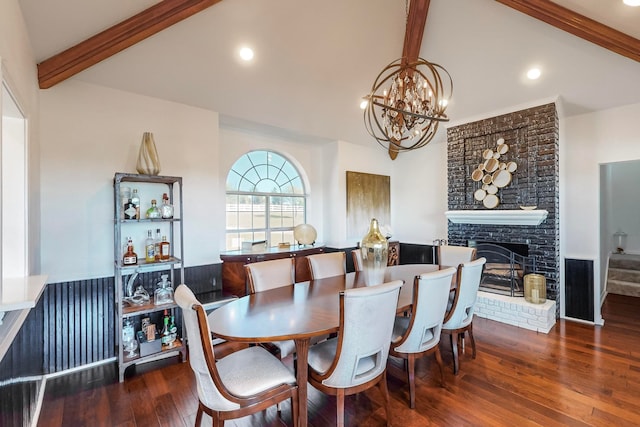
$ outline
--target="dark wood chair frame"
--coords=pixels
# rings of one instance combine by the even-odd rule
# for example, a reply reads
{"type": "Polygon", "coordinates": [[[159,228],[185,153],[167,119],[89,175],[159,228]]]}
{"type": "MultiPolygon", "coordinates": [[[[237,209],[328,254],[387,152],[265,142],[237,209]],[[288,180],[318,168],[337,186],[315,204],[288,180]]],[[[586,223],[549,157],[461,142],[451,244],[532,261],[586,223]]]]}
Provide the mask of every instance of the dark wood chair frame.
{"type": "Polygon", "coordinates": [[[206,407],[200,400],[195,421],[195,427],[201,426],[203,412],[212,417],[214,427],[223,427],[225,420],[243,417],[266,409],[285,400],[291,399],[293,426],[298,426],[299,417],[298,388],[297,384],[283,384],[250,397],[241,397],[231,394],[224,385],[217,370],[214,353],[211,344],[211,337],[206,333],[208,326],[206,313],[201,305],[194,304],[192,308],[197,314],[200,332],[200,339],[204,350],[206,363],[210,374],[216,386],[223,397],[240,405],[238,409],[227,411],[219,411],[206,407]]]}

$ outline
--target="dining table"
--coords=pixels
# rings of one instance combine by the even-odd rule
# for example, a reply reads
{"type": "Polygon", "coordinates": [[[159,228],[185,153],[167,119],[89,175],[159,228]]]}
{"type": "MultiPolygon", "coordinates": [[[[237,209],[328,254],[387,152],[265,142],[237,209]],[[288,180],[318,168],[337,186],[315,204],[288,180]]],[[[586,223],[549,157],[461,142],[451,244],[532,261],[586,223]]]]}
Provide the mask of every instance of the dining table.
{"type": "MultiPolygon", "coordinates": [[[[297,283],[296,284],[251,294],[235,300],[211,312],[207,317],[211,331],[217,337],[233,342],[255,343],[294,340],[296,349],[297,365],[296,376],[299,394],[299,425],[303,427],[307,425],[308,352],[311,338],[339,332],[339,295],[342,290],[366,286],[363,271],[297,283]]],[[[413,297],[413,280],[418,275],[439,270],[438,264],[408,264],[386,267],[384,281],[403,280],[398,300],[398,314],[410,310],[413,297]]]]}

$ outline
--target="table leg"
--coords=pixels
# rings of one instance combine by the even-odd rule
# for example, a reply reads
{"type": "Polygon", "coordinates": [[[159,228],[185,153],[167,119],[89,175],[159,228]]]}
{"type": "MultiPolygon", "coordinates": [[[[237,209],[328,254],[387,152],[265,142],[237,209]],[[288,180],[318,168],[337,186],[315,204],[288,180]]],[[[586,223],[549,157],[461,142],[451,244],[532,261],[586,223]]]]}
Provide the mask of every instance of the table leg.
{"type": "Polygon", "coordinates": [[[297,370],[296,377],[298,385],[299,403],[299,427],[306,427],[307,425],[308,413],[307,415],[308,407],[307,397],[308,377],[308,368],[307,364],[308,360],[308,352],[310,344],[310,338],[303,338],[299,339],[295,339],[297,362],[297,370]]]}

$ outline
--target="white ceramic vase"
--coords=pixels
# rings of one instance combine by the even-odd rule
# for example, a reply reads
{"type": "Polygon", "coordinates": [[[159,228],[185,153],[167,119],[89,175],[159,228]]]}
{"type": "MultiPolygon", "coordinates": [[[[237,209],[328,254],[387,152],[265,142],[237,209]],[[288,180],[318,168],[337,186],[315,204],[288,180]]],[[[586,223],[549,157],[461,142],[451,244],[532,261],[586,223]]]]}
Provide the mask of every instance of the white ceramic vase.
{"type": "Polygon", "coordinates": [[[160,163],[152,132],[144,132],[143,135],[139,151],[136,167],[137,172],[141,174],[154,175],[158,175],[160,171],[160,163]]]}

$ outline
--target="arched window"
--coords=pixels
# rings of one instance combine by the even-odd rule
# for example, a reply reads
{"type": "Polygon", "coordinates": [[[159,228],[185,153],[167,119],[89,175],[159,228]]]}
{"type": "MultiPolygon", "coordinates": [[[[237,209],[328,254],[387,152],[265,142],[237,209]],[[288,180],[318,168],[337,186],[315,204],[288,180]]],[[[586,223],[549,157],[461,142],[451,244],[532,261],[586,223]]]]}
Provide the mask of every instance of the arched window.
{"type": "Polygon", "coordinates": [[[293,229],[296,225],[305,223],[306,213],[306,194],[303,182],[298,171],[293,164],[280,154],[270,151],[260,150],[247,153],[236,161],[227,175],[226,186],[226,250],[240,250],[243,242],[253,242],[266,241],[267,247],[276,246],[280,243],[288,242],[294,244],[293,229]]]}

